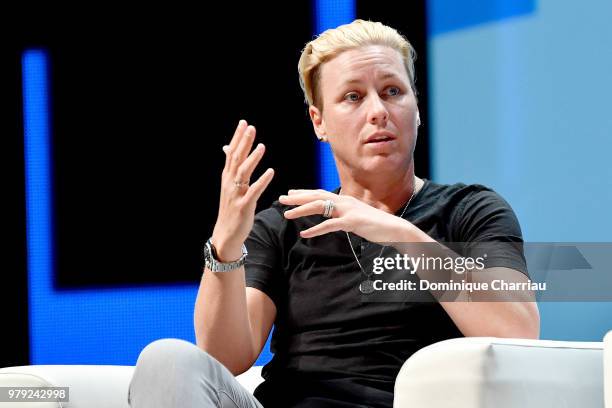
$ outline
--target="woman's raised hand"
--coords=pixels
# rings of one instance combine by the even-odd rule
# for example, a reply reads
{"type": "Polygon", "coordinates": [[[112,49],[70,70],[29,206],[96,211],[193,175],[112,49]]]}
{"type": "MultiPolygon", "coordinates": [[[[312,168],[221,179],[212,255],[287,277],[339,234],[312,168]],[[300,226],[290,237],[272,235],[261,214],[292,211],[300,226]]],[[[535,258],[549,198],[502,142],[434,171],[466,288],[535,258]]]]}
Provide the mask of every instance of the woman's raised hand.
{"type": "Polygon", "coordinates": [[[266,147],[260,143],[251,151],[256,132],[255,127],[247,124],[246,120],[240,120],[229,145],[222,146],[226,156],[225,164],[222,175],[219,210],[213,233],[212,241],[220,261],[229,262],[240,258],[242,245],[246,240],[253,226],[256,206],[257,201],[272,180],[274,173],[273,168],[268,168],[254,183],[250,184],[250,180],[255,168],[263,157],[266,147]]]}

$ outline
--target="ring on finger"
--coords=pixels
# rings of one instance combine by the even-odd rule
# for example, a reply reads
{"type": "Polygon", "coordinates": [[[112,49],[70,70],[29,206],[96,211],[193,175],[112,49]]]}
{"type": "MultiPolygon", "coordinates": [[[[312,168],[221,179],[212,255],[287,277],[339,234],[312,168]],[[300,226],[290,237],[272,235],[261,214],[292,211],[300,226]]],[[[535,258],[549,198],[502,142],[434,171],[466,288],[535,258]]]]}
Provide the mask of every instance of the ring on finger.
{"type": "Polygon", "coordinates": [[[332,200],[328,199],[329,200],[325,200],[324,204],[324,208],[323,217],[328,218],[332,218],[332,215],[334,207],[334,203],[332,200]]]}
{"type": "Polygon", "coordinates": [[[248,186],[248,181],[239,181],[235,180],[234,182],[234,186],[237,188],[239,188],[243,186],[248,186]]]}

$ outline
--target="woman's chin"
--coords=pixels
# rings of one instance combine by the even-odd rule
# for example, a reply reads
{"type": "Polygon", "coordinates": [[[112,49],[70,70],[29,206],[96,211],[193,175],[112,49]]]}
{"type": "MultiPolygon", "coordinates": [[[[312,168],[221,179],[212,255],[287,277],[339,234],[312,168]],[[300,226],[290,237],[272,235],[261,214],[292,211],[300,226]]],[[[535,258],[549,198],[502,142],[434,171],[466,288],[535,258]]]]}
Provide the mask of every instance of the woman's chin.
{"type": "Polygon", "coordinates": [[[391,154],[389,155],[377,155],[369,158],[363,162],[362,168],[365,173],[373,174],[393,172],[396,173],[401,170],[402,163],[395,155],[391,154]]]}

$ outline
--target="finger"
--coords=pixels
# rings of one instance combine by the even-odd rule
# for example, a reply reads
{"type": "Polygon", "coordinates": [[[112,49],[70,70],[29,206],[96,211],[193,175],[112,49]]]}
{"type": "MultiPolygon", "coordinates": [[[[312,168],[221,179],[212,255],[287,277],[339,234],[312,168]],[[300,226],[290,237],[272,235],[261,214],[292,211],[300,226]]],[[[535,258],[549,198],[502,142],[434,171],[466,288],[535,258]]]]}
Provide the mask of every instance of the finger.
{"type": "Polygon", "coordinates": [[[339,231],[343,229],[343,222],[341,218],[332,218],[300,232],[300,236],[304,238],[310,238],[326,234],[332,232],[339,231]]]}
{"type": "Polygon", "coordinates": [[[312,201],[319,200],[323,200],[332,199],[335,203],[340,199],[332,193],[326,192],[316,192],[316,190],[302,190],[305,191],[309,191],[300,194],[284,195],[279,196],[279,200],[282,204],[291,205],[302,205],[312,201]]]}
{"type": "Polygon", "coordinates": [[[268,168],[258,179],[258,180],[251,185],[245,195],[245,198],[248,202],[252,200],[257,201],[260,197],[263,192],[267,187],[271,181],[274,175],[274,171],[272,168],[268,168]]]}
{"type": "Polygon", "coordinates": [[[291,195],[301,194],[318,192],[322,191],[326,191],[324,190],[305,189],[290,189],[289,191],[288,189],[288,194],[291,195]]]}
{"type": "Polygon", "coordinates": [[[231,166],[233,156],[233,152],[242,138],[247,127],[247,122],[244,120],[240,120],[238,125],[232,138],[229,144],[223,147],[223,150],[226,155],[226,158],[224,166],[224,172],[229,171],[231,166]]]}
{"type": "Polygon", "coordinates": [[[255,168],[259,163],[265,152],[265,146],[260,142],[247,158],[240,166],[237,171],[237,179],[245,181],[249,181],[253,172],[255,168]]]}
{"type": "Polygon", "coordinates": [[[293,194],[316,193],[324,193],[333,194],[326,190],[322,189],[290,189],[289,191],[288,189],[288,194],[292,195],[293,194]]]}
{"type": "Polygon", "coordinates": [[[238,125],[232,138],[229,145],[229,152],[234,151],[238,144],[244,132],[248,125],[249,124],[245,121],[247,120],[240,120],[238,125]]]}
{"type": "Polygon", "coordinates": [[[325,212],[325,201],[321,200],[316,200],[307,203],[298,207],[285,211],[284,214],[285,218],[292,219],[316,214],[321,215],[325,212]]]}
{"type": "Polygon", "coordinates": [[[235,151],[232,152],[232,159],[230,163],[230,171],[235,172],[238,168],[244,161],[248,153],[251,149],[255,136],[255,129],[253,126],[249,125],[245,131],[235,151]]]}

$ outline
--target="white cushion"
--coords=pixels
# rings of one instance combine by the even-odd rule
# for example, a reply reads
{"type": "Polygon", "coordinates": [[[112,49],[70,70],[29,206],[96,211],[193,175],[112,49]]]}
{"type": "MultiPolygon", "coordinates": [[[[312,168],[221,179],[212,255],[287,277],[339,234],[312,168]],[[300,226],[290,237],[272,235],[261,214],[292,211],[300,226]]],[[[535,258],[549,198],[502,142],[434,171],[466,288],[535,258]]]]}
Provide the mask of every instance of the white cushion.
{"type": "Polygon", "coordinates": [[[396,379],[394,407],[405,408],[423,407],[434,408],[555,408],[561,407],[598,408],[603,407],[603,342],[577,342],[479,337],[445,340],[423,348],[411,356],[403,365],[396,379]]]}
{"type": "Polygon", "coordinates": [[[237,376],[236,378],[240,383],[243,386],[252,394],[255,389],[260,383],[265,380],[261,377],[262,366],[253,366],[248,370],[244,373],[237,376]]]}
{"type": "MultiPolygon", "coordinates": [[[[86,365],[34,365],[26,366],[9,367],[0,369],[0,386],[46,386],[69,387],[69,403],[62,403],[61,407],[86,408],[129,408],[127,401],[127,390],[134,370],[134,366],[86,365]]],[[[59,403],[29,403],[21,402],[11,404],[22,408],[55,407],[59,403]]],[[[6,407],[12,406],[6,402],[6,407]]],[[[4,403],[0,403],[1,408],[4,403]]]]}

